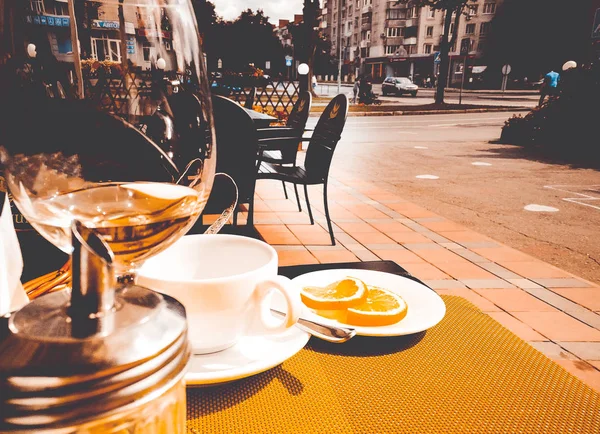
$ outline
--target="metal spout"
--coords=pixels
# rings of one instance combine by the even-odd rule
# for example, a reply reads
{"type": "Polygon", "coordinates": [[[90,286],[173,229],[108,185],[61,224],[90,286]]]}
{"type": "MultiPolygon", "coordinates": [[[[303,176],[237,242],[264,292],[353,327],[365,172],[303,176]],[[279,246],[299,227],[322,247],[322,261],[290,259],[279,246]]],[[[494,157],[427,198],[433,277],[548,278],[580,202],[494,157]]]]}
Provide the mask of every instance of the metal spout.
{"type": "MultiPolygon", "coordinates": [[[[101,318],[114,307],[115,290],[115,283],[113,266],[114,256],[108,244],[91,230],[86,228],[80,221],[74,220],[71,227],[73,251],[72,256],[72,286],[71,301],[68,313],[74,322],[79,321],[96,320],[101,318]]],[[[87,327],[74,327],[73,330],[81,330],[86,329],[90,332],[94,332],[87,327]]]]}

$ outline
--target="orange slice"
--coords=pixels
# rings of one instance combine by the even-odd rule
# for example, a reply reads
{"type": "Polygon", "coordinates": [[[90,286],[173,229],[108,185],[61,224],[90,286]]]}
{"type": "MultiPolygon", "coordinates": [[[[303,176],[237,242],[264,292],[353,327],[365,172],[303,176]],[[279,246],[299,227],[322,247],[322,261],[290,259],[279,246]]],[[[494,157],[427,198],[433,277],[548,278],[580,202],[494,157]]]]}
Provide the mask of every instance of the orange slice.
{"type": "Polygon", "coordinates": [[[360,304],[366,299],[367,292],[367,287],[361,280],[350,277],[344,279],[333,283],[324,287],[318,287],[314,286],[302,288],[301,293],[302,300],[306,306],[312,309],[323,310],[334,310],[343,309],[360,304]]]}
{"type": "Polygon", "coordinates": [[[405,301],[398,295],[385,289],[371,286],[369,286],[366,300],[360,304],[348,308],[345,321],[347,324],[361,326],[381,326],[390,325],[398,322],[406,316],[408,307],[405,301]]]}

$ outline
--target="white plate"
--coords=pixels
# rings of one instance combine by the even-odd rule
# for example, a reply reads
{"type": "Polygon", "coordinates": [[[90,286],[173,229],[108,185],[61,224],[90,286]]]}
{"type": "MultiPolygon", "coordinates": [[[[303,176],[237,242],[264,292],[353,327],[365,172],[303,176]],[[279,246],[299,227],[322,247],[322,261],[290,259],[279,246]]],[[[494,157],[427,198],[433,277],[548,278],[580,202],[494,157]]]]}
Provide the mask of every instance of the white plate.
{"type": "MultiPolygon", "coordinates": [[[[250,329],[234,346],[222,351],[210,354],[192,355],[185,378],[187,386],[198,386],[220,384],[248,377],[268,370],[282,363],[293,356],[304,347],[310,338],[309,334],[294,326],[281,333],[269,335],[262,334],[257,327],[250,329]]],[[[280,305],[279,296],[274,296],[272,305],[280,305]]]]}
{"type": "Polygon", "coordinates": [[[354,327],[358,335],[367,336],[397,336],[417,333],[429,329],[441,321],[445,314],[446,310],[445,304],[439,295],[424,285],[407,278],[392,274],[377,271],[354,269],[334,269],[313,272],[301,275],[292,280],[300,286],[325,286],[346,277],[353,277],[363,280],[366,284],[385,288],[401,296],[407,302],[408,310],[406,317],[396,324],[385,326],[370,327],[360,326],[352,326],[319,316],[311,311],[309,315],[316,320],[335,325],[354,327]]]}

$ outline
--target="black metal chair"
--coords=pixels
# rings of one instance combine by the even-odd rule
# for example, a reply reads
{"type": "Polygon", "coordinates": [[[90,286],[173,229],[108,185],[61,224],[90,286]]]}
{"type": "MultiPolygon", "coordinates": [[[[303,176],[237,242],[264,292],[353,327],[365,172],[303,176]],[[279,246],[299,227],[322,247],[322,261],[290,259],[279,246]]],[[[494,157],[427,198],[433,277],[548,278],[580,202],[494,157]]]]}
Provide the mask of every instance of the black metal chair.
{"type": "MultiPolygon", "coordinates": [[[[234,213],[233,224],[237,226],[237,216],[241,204],[249,204],[247,225],[253,225],[254,197],[258,167],[257,159],[258,147],[255,127],[251,118],[241,106],[229,99],[218,95],[212,95],[212,101],[217,147],[217,172],[223,172],[230,176],[236,182],[238,189],[238,204],[234,213]]],[[[220,214],[232,201],[232,195],[231,188],[227,183],[215,182],[203,214],[220,214]]]]}
{"type": "MultiPolygon", "coordinates": [[[[258,179],[274,179],[292,183],[296,186],[303,185],[311,224],[315,224],[310,204],[307,185],[316,185],[323,184],[325,214],[332,244],[335,245],[335,239],[329,213],[327,195],[328,177],[333,154],[340,139],[346,120],[348,109],[348,100],[345,95],[341,94],[333,98],[320,117],[311,138],[307,139],[309,141],[304,166],[285,166],[261,160],[258,179]]],[[[268,139],[261,141],[261,146],[268,149],[268,139]]],[[[273,138],[274,143],[281,138],[273,138]]]]}
{"type": "MultiPolygon", "coordinates": [[[[311,93],[307,91],[302,91],[289,116],[285,126],[279,126],[257,129],[259,144],[259,148],[266,147],[263,151],[262,160],[269,163],[295,166],[299,144],[302,140],[303,133],[307,131],[306,126],[312,102],[312,97],[311,93]]],[[[294,185],[295,192],[299,211],[302,211],[297,186],[294,185]]],[[[284,180],[282,183],[286,200],[288,197],[287,191],[284,180]]]]}

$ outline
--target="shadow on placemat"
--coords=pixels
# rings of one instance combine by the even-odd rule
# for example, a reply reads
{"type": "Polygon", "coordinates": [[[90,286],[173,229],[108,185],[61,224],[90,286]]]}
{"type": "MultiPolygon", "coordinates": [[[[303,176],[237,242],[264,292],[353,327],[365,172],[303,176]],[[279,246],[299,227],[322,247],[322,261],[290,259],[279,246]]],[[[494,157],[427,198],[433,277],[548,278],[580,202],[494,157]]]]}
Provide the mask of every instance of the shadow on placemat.
{"type": "Polygon", "coordinates": [[[354,356],[366,357],[386,355],[404,351],[418,344],[424,337],[427,332],[421,332],[413,335],[390,337],[378,337],[356,336],[349,341],[342,344],[334,344],[315,338],[311,338],[308,347],[316,352],[342,356],[354,356]]]}
{"type": "Polygon", "coordinates": [[[188,413],[192,408],[194,414],[189,413],[188,418],[204,416],[209,414],[218,412],[237,405],[245,401],[253,396],[269,385],[273,380],[278,380],[288,392],[290,395],[297,396],[303,392],[304,386],[302,382],[292,374],[279,365],[273,369],[251,377],[231,382],[231,383],[212,386],[193,388],[188,388],[188,409],[188,413]],[[202,405],[202,401],[212,403],[209,405],[202,405]]]}

